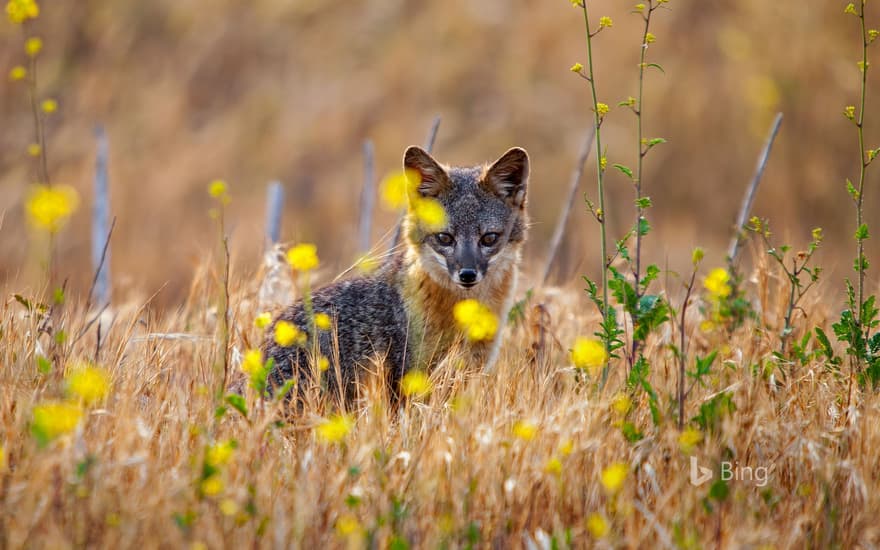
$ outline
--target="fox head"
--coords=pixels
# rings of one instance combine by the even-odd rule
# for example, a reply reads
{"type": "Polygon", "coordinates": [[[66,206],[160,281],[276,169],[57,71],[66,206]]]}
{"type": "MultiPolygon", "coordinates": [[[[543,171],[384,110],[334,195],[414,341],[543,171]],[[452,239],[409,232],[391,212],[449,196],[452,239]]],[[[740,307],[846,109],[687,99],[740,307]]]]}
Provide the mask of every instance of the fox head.
{"type": "Polygon", "coordinates": [[[403,161],[405,171],[417,175],[418,186],[411,191],[410,201],[435,200],[445,211],[444,222],[441,227],[428,227],[410,210],[407,219],[407,237],[409,244],[417,253],[422,268],[439,284],[453,288],[472,289],[491,276],[507,277],[519,258],[520,244],[524,241],[527,222],[525,210],[529,165],[528,155],[524,149],[512,148],[490,165],[469,168],[447,167],[440,164],[421,148],[413,146],[406,150],[403,161]]]}

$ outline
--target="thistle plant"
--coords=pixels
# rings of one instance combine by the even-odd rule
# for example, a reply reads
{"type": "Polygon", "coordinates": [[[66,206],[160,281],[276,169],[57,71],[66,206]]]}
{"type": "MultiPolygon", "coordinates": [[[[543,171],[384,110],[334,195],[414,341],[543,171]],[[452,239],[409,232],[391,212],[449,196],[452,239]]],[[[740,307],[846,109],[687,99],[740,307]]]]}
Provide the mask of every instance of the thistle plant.
{"type": "Polygon", "coordinates": [[[847,190],[855,206],[856,222],[856,256],[853,267],[857,274],[855,285],[847,278],[846,283],[848,308],[842,312],[840,320],[832,326],[839,340],[847,344],[847,353],[850,359],[851,376],[859,379],[860,384],[865,385],[868,381],[874,387],[880,379],[880,336],[871,332],[879,323],[875,296],[865,297],[865,277],[870,265],[864,253],[864,243],[869,237],[869,229],[864,216],[864,193],[868,169],[880,153],[880,148],[866,149],[866,139],[864,133],[865,122],[868,72],[870,68],[868,53],[869,47],[880,35],[880,31],[868,28],[865,11],[866,0],[862,0],[857,4],[849,3],[844,10],[845,14],[857,17],[859,21],[861,58],[856,64],[860,72],[860,91],[858,108],[854,105],[845,106],[843,115],[853,123],[857,131],[859,152],[859,175],[857,185],[846,179],[847,190]]]}

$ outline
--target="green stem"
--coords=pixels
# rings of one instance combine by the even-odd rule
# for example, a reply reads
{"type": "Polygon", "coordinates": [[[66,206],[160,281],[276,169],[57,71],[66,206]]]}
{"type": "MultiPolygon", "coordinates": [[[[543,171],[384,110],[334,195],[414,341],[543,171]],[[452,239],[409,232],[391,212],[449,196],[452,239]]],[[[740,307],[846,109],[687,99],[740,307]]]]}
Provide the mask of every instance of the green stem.
{"type": "MultiPolygon", "coordinates": [[[[597,165],[597,177],[599,208],[599,213],[596,217],[600,225],[601,243],[602,280],[603,302],[603,321],[607,322],[610,315],[610,306],[608,298],[608,275],[607,254],[606,217],[604,189],[604,170],[602,164],[602,144],[600,131],[602,120],[598,108],[598,102],[594,74],[592,47],[592,39],[587,4],[587,0],[582,0],[581,6],[583,10],[586,33],[585,32],[588,58],[588,69],[589,73],[588,80],[591,87],[596,137],[597,165]]],[[[605,341],[606,351],[610,351],[610,342],[605,341]]],[[[603,382],[607,375],[607,365],[603,371],[603,382]]]]}
{"type": "MultiPolygon", "coordinates": [[[[864,121],[866,101],[868,62],[868,40],[865,15],[865,2],[861,1],[859,13],[862,37],[862,77],[860,95],[860,106],[859,117],[857,125],[858,129],[860,162],[860,171],[857,202],[857,229],[863,225],[863,197],[867,168],[870,161],[866,159],[864,133],[864,121]]],[[[864,262],[864,242],[860,236],[857,240],[857,260],[858,274],[857,297],[857,309],[856,326],[862,329],[865,269],[864,262]]]]}

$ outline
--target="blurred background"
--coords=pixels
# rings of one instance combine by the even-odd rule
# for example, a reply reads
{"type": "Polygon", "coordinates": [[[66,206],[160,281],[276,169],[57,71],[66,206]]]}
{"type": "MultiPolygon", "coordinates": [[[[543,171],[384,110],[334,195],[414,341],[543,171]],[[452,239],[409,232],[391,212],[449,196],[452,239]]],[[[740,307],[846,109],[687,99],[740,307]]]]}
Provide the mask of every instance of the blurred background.
{"type": "MultiPolygon", "coordinates": [[[[326,271],[334,274],[360,255],[356,242],[365,139],[375,143],[377,177],[396,169],[406,145],[422,144],[434,115],[443,117],[434,153],[441,162],[464,165],[492,161],[512,145],[524,146],[533,157],[529,207],[533,223],[525,269],[538,272],[565,197],[567,182],[592,117],[588,84],[568,70],[574,62],[586,63],[582,13],[567,0],[447,0],[443,2],[279,0],[46,0],[32,30],[45,40],[40,62],[40,96],[58,98],[59,110],[48,121],[48,155],[53,181],[74,185],[83,197],[79,211],[57,242],[62,273],[74,288],[87,288],[92,276],[89,260],[89,216],[95,149],[93,126],[103,123],[109,139],[112,212],[118,219],[113,239],[112,270],[117,294],[161,292],[158,301],[172,305],[186,293],[196,265],[215,249],[216,235],[207,188],[215,177],[228,180],[232,199],[228,214],[234,262],[244,272],[255,272],[261,259],[266,184],[276,178],[286,187],[283,240],[316,242],[326,271]]],[[[654,230],[645,242],[648,259],[673,270],[688,270],[692,247],[702,245],[713,264],[723,260],[737,210],[775,112],[786,115],[753,212],[770,219],[777,238],[805,247],[812,227],[823,226],[827,237],[818,259],[836,286],[849,272],[855,246],[853,212],[843,181],[858,178],[857,134],[842,109],[858,100],[859,19],[844,15],[845,2],[673,0],[655,16],[649,58],[666,70],[648,72],[644,109],[646,136],[668,139],[647,157],[644,187],[654,204],[648,215],[654,230]]],[[[25,151],[33,138],[26,88],[19,83],[0,83],[0,282],[10,288],[37,281],[36,238],[27,228],[21,203],[37,169],[25,151]]],[[[615,23],[594,42],[599,99],[613,106],[637,92],[637,64],[642,23],[628,1],[590,0],[591,16],[610,15],[615,23]]],[[[564,282],[598,271],[598,228],[581,202],[584,192],[595,199],[595,156],[590,157],[553,280],[564,282]]],[[[636,118],[624,108],[613,109],[602,128],[609,162],[636,165],[636,118]]],[[[608,171],[609,229],[618,237],[633,220],[631,185],[614,170],[608,171]]],[[[3,74],[24,61],[21,28],[4,21],[0,25],[0,68],[3,74]]],[[[871,71],[867,144],[880,147],[880,71],[871,71]]],[[[866,212],[871,223],[880,201],[880,168],[868,172],[866,212]]],[[[374,243],[391,231],[397,216],[377,204],[374,243]]],[[[880,25],[880,5],[869,4],[870,20],[880,25]]]]}

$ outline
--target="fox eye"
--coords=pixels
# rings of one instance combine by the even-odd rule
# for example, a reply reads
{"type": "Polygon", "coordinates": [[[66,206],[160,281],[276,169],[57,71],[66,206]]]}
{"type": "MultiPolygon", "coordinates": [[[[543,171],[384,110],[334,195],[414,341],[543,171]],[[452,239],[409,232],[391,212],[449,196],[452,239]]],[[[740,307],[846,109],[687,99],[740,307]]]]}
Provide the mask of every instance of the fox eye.
{"type": "Polygon", "coordinates": [[[499,237],[499,233],[486,233],[481,237],[480,242],[481,246],[490,247],[497,243],[499,237]]]}
{"type": "Polygon", "coordinates": [[[454,240],[453,236],[447,233],[436,233],[435,237],[439,244],[443,246],[450,246],[453,244],[454,240]]]}

